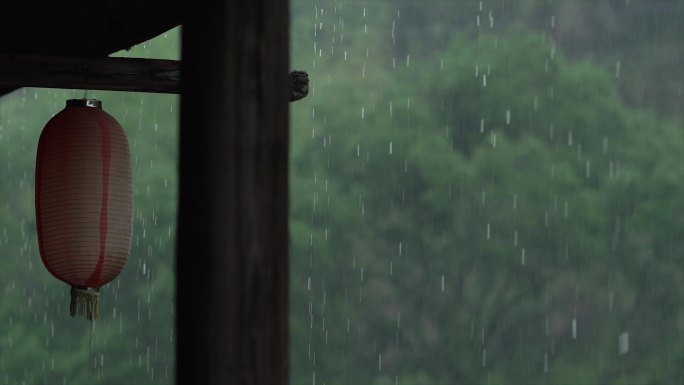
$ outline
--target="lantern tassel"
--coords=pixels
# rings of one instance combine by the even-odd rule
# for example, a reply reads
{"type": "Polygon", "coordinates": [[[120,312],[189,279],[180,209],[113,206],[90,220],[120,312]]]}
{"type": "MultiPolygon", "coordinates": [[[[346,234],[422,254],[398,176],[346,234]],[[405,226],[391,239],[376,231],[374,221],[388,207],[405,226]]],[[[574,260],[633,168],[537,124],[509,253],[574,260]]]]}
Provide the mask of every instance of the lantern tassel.
{"type": "Polygon", "coordinates": [[[83,286],[71,286],[71,292],[70,313],[71,317],[82,316],[90,320],[97,320],[99,316],[99,288],[90,288],[83,286]]]}

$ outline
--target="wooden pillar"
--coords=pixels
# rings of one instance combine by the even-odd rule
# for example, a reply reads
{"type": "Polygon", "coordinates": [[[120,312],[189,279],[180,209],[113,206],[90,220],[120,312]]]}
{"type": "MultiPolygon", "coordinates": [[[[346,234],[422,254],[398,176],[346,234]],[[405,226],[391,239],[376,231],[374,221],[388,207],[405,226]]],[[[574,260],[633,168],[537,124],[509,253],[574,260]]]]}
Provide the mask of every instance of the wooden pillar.
{"type": "Polygon", "coordinates": [[[212,1],[186,0],[182,33],[181,125],[180,132],[180,177],[176,274],[177,279],[176,296],[176,371],[178,384],[286,384],[288,379],[288,196],[289,4],[288,0],[212,1]]]}

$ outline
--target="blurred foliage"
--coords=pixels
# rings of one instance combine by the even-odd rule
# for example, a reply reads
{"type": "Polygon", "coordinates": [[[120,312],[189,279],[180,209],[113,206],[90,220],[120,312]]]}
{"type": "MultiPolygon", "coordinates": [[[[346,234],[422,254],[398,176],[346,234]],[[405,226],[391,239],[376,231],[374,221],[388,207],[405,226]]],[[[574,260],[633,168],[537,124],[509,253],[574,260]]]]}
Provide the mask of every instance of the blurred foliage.
{"type": "MultiPolygon", "coordinates": [[[[291,383],[297,384],[684,384],[684,125],[682,121],[683,52],[676,45],[682,34],[681,1],[649,1],[350,1],[320,2],[292,0],[292,66],[311,73],[310,96],[291,105],[291,383]],[[619,351],[621,335],[629,340],[628,353],[619,351]]],[[[152,384],[173,382],[173,261],[177,174],[177,97],[165,95],[91,92],[127,130],[133,156],[135,192],[134,240],[129,262],[119,278],[102,289],[101,318],[95,325],[67,316],[68,288],[46,273],[37,251],[33,205],[34,146],[46,120],[63,108],[64,100],[83,95],[75,91],[22,89],[0,100],[0,384],[152,384]]],[[[177,29],[121,55],[177,59],[177,29]]]]}
{"type": "MultiPolygon", "coordinates": [[[[292,383],[365,384],[609,384],[684,383],[684,338],[684,130],[680,103],[657,109],[649,101],[639,106],[625,94],[659,85],[627,60],[642,48],[601,42],[604,25],[571,17],[573,13],[610,15],[614,34],[628,43],[659,37],[673,41],[682,21],[672,20],[659,28],[647,23],[635,32],[633,21],[647,18],[668,2],[633,2],[634,8],[615,2],[481,2],[336,2],[294,2],[294,15],[313,13],[307,20],[294,19],[293,66],[311,72],[312,95],[293,108],[292,201],[292,276],[291,309],[292,383]],[[571,47],[565,29],[572,19],[592,38],[571,47]],[[623,72],[617,77],[613,57],[622,57],[623,72]],[[628,352],[619,351],[619,336],[629,339],[628,352]],[[650,11],[640,15],[634,9],[650,11]]],[[[671,84],[682,84],[681,68],[666,64],[671,84]]],[[[668,63],[659,55],[648,57],[649,65],[668,63]]],[[[681,5],[669,2],[673,11],[681,5]]],[[[674,56],[681,67],[682,55],[674,56]]]]}

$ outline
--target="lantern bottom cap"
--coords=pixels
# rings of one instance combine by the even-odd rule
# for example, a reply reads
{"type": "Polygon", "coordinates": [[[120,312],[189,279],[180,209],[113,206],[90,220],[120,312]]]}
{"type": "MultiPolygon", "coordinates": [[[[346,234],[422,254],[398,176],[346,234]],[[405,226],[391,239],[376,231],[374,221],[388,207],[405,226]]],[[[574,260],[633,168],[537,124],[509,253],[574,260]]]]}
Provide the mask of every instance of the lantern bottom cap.
{"type": "Polygon", "coordinates": [[[90,288],[83,286],[71,286],[71,292],[70,313],[71,317],[82,316],[90,320],[95,320],[99,318],[99,288],[90,288]]]}

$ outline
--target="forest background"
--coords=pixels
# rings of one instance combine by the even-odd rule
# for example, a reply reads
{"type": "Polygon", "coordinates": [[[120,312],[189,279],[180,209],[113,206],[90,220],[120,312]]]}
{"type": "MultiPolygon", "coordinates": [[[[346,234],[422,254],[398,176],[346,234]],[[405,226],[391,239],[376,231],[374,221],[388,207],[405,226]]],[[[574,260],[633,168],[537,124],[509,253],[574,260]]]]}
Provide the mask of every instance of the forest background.
{"type": "MultiPolygon", "coordinates": [[[[291,383],[298,384],[684,384],[684,170],[684,2],[678,0],[550,1],[292,1],[292,67],[311,74],[311,95],[291,105],[291,383]]],[[[102,289],[101,319],[93,324],[67,316],[68,288],[44,270],[37,249],[33,202],[35,149],[41,128],[71,98],[80,98],[83,92],[24,88],[0,100],[0,384],[171,384],[174,371],[174,293],[173,270],[177,184],[178,98],[174,96],[90,91],[127,130],[133,156],[135,192],[134,238],[129,262],[119,278],[102,289]]],[[[178,59],[178,29],[116,55],[178,59]]]]}

